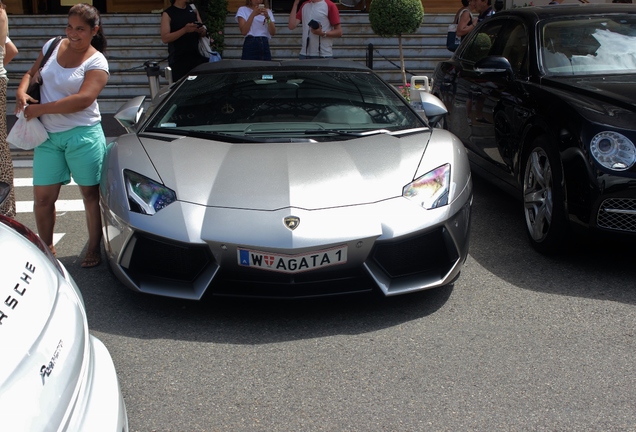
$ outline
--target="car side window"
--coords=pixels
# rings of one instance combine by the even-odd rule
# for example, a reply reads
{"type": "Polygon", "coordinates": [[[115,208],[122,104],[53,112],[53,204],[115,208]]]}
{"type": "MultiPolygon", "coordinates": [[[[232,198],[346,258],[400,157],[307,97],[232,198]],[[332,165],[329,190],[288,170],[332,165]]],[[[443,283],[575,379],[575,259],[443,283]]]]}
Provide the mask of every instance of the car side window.
{"type": "Polygon", "coordinates": [[[528,53],[528,38],[525,26],[521,23],[514,23],[501,33],[500,38],[502,37],[505,42],[501,55],[505,57],[509,62],[516,75],[527,75],[528,73],[527,65],[528,53]]]}
{"type": "Polygon", "coordinates": [[[493,48],[497,47],[495,43],[497,36],[500,32],[504,22],[501,20],[499,21],[487,23],[478,30],[480,31],[475,31],[466,47],[459,55],[461,59],[466,61],[475,62],[489,55],[494,55],[493,48]]]}

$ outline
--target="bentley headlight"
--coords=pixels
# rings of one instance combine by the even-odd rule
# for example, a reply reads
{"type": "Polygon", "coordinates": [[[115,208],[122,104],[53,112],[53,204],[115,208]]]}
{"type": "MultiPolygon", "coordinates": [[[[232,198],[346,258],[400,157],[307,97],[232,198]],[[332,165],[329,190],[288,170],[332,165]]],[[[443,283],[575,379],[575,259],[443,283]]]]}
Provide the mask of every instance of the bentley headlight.
{"type": "Polygon", "coordinates": [[[636,161],[636,148],[630,139],[617,132],[606,131],[596,134],[592,139],[590,145],[590,151],[594,158],[603,166],[610,169],[619,171],[626,170],[632,167],[636,161]]]}
{"type": "Polygon", "coordinates": [[[176,201],[176,196],[175,192],[165,186],[135,172],[124,170],[124,177],[128,199],[131,211],[143,214],[152,215],[176,201]]]}
{"type": "Polygon", "coordinates": [[[418,203],[418,204],[427,209],[434,209],[448,204],[449,200],[450,171],[451,167],[450,164],[445,164],[425,174],[403,188],[403,196],[418,203]]]}

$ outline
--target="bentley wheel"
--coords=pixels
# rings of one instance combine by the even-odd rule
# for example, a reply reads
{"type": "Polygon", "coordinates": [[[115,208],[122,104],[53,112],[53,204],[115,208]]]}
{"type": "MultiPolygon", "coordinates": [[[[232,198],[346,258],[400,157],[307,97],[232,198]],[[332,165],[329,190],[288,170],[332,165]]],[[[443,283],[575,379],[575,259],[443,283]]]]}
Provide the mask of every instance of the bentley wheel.
{"type": "Polygon", "coordinates": [[[563,248],[567,233],[567,225],[565,213],[563,178],[561,165],[556,151],[551,149],[546,137],[541,137],[534,141],[524,160],[523,195],[524,214],[529,238],[534,248],[541,253],[548,254],[559,252],[563,248]]]}

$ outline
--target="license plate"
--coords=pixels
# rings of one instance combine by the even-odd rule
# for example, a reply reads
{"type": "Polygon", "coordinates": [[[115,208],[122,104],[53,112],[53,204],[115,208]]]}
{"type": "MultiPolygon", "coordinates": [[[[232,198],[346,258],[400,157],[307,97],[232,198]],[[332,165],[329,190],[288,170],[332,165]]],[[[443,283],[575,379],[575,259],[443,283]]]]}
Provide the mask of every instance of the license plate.
{"type": "Polygon", "coordinates": [[[283,273],[297,273],[319,268],[343,264],[347,262],[347,246],[341,246],[330,249],[310,252],[305,254],[291,255],[278,254],[238,248],[238,264],[241,266],[283,273]]]}

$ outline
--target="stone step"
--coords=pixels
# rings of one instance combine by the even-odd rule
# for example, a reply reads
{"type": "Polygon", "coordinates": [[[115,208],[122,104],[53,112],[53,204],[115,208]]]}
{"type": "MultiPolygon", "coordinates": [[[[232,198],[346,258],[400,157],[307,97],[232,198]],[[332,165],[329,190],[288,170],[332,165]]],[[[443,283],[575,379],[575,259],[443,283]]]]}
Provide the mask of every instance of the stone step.
{"type": "MultiPolygon", "coordinates": [[[[105,14],[101,15],[103,28],[106,34],[113,33],[109,29],[115,26],[125,26],[129,27],[143,25],[155,25],[158,30],[161,19],[161,14],[134,14],[118,13],[116,14],[105,14]]],[[[10,28],[19,27],[28,27],[38,23],[38,27],[43,26],[51,27],[56,25],[62,32],[67,24],[67,15],[48,15],[10,15],[9,20],[10,28]]]]}

